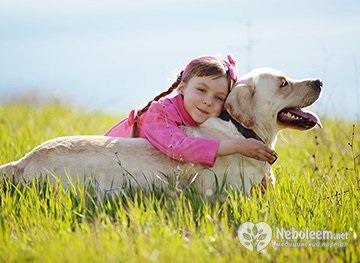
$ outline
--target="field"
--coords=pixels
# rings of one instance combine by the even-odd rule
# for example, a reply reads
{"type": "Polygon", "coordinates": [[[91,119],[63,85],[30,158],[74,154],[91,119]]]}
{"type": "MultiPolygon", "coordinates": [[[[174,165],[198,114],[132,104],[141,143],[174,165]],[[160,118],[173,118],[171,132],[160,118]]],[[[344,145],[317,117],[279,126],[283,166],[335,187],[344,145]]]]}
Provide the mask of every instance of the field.
{"type": "MultiPolygon", "coordinates": [[[[183,193],[169,194],[156,192],[152,195],[136,192],[101,199],[89,188],[80,184],[64,190],[61,185],[51,185],[45,182],[34,182],[16,187],[6,178],[0,179],[0,262],[237,262],[360,262],[360,210],[359,206],[360,194],[360,124],[336,120],[323,119],[324,128],[304,132],[285,130],[279,137],[276,150],[280,158],[273,166],[277,179],[276,188],[268,191],[262,196],[256,189],[250,197],[243,197],[231,189],[226,189],[216,202],[205,201],[194,191],[189,189],[183,193]],[[258,236],[258,241],[264,240],[258,222],[266,222],[272,229],[272,239],[267,247],[259,252],[247,249],[239,242],[238,227],[245,222],[251,222],[255,224],[245,238],[258,236]],[[302,237],[307,230],[313,233],[325,231],[339,234],[337,240],[308,236],[302,237]],[[278,235],[279,229],[286,229],[287,237],[278,235]]],[[[25,104],[5,105],[0,106],[0,164],[17,159],[43,141],[59,136],[82,134],[102,134],[121,117],[107,114],[82,111],[54,103],[43,107],[30,106],[25,104]]]]}

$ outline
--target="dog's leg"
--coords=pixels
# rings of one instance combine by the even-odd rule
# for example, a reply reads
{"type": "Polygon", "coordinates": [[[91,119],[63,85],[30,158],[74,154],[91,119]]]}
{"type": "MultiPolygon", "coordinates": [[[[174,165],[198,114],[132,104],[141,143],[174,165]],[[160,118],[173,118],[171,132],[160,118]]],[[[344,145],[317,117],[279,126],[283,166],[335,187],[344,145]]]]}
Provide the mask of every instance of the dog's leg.
{"type": "Polygon", "coordinates": [[[265,194],[266,190],[270,187],[274,188],[275,186],[275,181],[276,183],[275,177],[271,169],[270,172],[266,174],[265,175],[262,180],[261,183],[261,189],[263,194],[265,194]]]}

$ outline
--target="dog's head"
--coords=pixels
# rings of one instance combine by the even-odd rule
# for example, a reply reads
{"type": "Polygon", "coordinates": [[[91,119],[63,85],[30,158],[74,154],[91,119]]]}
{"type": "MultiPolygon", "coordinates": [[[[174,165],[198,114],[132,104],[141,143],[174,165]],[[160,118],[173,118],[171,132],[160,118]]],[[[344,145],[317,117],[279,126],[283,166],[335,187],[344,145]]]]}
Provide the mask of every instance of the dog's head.
{"type": "Polygon", "coordinates": [[[317,124],[321,125],[319,118],[313,113],[309,111],[304,111],[303,108],[312,104],[319,98],[322,87],[322,81],[317,79],[292,80],[279,71],[272,69],[264,68],[254,70],[240,78],[228,96],[224,106],[231,116],[242,124],[247,128],[253,128],[257,125],[264,126],[270,125],[278,130],[289,127],[290,128],[304,130],[312,128],[317,124]]]}

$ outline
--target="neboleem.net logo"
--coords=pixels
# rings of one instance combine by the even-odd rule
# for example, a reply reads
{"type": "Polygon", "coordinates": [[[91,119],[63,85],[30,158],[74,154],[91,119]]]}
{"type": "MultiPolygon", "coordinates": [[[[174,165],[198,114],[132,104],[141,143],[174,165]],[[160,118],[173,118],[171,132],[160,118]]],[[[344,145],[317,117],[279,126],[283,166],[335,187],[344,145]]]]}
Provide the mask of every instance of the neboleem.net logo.
{"type": "Polygon", "coordinates": [[[273,242],[274,247],[344,247],[348,245],[348,232],[337,233],[327,230],[312,230],[308,227],[300,230],[293,227],[287,229],[283,227],[275,227],[275,231],[273,232],[269,224],[262,222],[254,223],[250,222],[246,222],[241,224],[238,230],[238,237],[241,244],[246,248],[252,251],[261,251],[267,247],[273,238],[273,234],[275,235],[275,239],[273,242]]]}
{"type": "Polygon", "coordinates": [[[246,222],[242,224],[241,224],[238,230],[238,237],[241,244],[246,248],[252,251],[260,251],[267,247],[268,245],[272,239],[272,230],[271,228],[267,223],[263,222],[259,222],[255,224],[251,222],[246,222]]]}

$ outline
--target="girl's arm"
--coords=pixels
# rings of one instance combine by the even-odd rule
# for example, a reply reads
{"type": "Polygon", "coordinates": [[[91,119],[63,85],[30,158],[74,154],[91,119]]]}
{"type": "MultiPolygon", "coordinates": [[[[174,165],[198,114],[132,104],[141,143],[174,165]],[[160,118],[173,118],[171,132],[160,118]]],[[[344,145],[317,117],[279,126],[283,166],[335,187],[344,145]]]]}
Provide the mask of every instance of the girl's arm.
{"type": "Polygon", "coordinates": [[[198,138],[189,137],[184,131],[180,129],[179,125],[183,125],[179,115],[172,105],[167,105],[166,109],[159,103],[153,103],[141,120],[141,126],[140,133],[141,137],[148,139],[151,144],[170,157],[179,160],[186,162],[192,162],[199,163],[206,166],[213,166],[215,162],[216,157],[220,156],[224,156],[236,153],[263,161],[267,161],[271,163],[275,160],[274,154],[276,153],[263,143],[254,139],[231,139],[221,140],[204,138],[196,137],[198,138]]]}
{"type": "Polygon", "coordinates": [[[212,167],[215,163],[216,155],[219,145],[219,140],[215,139],[196,137],[190,137],[178,126],[184,125],[182,120],[176,109],[173,105],[165,105],[166,107],[159,103],[152,103],[145,115],[141,115],[140,128],[140,137],[146,138],[152,145],[168,156],[176,160],[183,162],[199,163],[199,164],[212,167]]]}
{"type": "Polygon", "coordinates": [[[272,149],[262,142],[255,139],[241,139],[235,138],[231,139],[221,140],[219,146],[217,153],[217,157],[224,156],[237,153],[252,158],[262,161],[266,161],[272,164],[276,160],[275,153],[272,149]]]}

